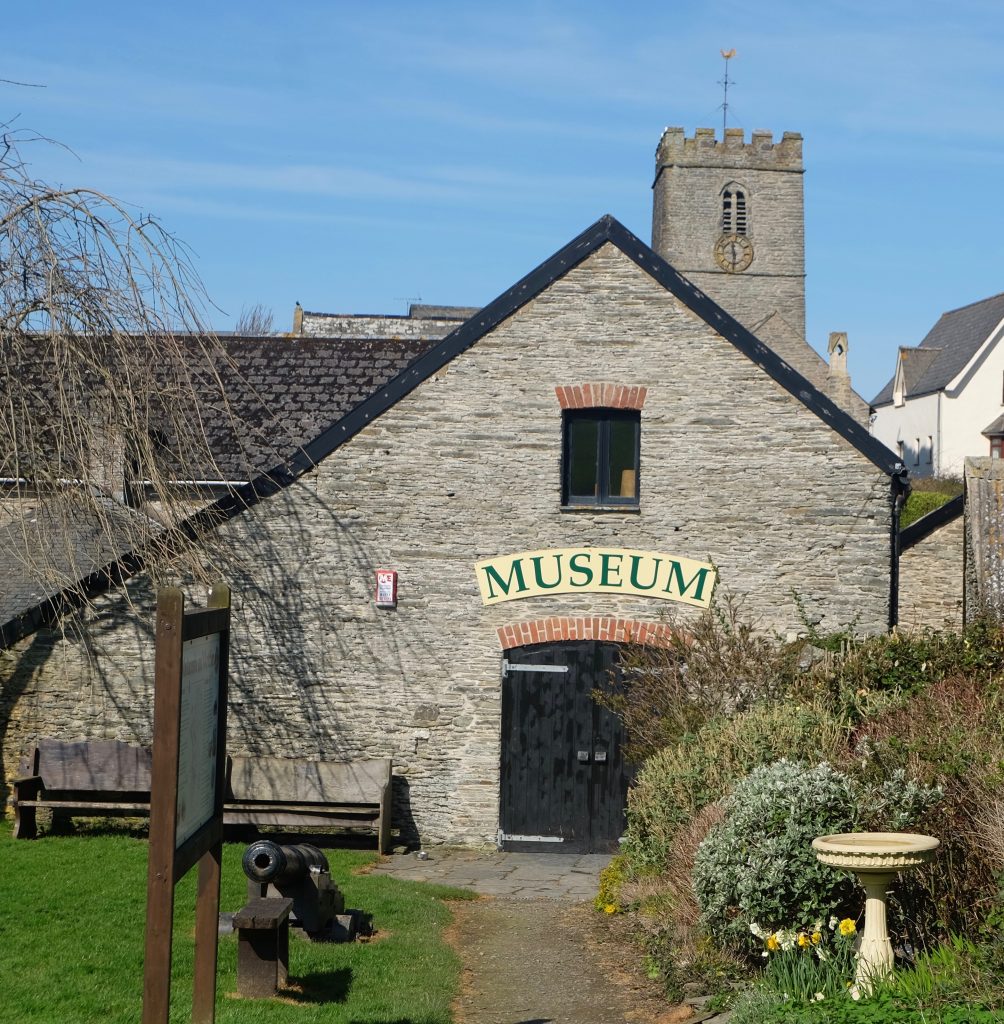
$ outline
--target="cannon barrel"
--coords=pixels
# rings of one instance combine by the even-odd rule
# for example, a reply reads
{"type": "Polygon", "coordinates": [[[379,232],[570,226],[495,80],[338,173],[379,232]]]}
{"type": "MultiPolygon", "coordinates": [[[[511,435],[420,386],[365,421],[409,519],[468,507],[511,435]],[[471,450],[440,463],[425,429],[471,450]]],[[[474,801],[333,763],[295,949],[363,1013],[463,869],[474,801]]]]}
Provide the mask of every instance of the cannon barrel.
{"type": "Polygon", "coordinates": [[[311,866],[326,872],[330,869],[326,858],[320,850],[310,844],[280,845],[268,840],[258,840],[250,845],[243,855],[242,864],[245,873],[252,882],[279,884],[296,881],[306,877],[311,866]]]}

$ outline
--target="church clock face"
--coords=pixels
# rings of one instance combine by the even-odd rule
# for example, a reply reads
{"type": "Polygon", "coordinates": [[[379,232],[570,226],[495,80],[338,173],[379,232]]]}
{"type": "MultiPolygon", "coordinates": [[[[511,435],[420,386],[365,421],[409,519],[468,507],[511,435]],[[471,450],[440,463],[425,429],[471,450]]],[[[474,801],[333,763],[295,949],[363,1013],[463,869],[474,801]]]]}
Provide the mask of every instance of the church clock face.
{"type": "Polygon", "coordinates": [[[752,263],[754,254],[752,243],[745,235],[731,234],[724,234],[717,241],[714,250],[715,260],[719,267],[727,273],[740,273],[746,270],[752,263]]]}

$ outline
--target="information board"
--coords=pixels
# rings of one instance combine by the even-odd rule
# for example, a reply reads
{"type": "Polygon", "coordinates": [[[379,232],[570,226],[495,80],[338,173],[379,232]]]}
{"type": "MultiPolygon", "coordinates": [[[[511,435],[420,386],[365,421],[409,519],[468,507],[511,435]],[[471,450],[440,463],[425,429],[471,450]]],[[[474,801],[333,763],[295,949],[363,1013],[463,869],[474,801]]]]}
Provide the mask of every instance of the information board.
{"type": "Polygon", "coordinates": [[[215,633],[183,643],[176,830],[174,846],[179,847],[212,819],[215,809],[219,699],[220,634],[215,633]]]}

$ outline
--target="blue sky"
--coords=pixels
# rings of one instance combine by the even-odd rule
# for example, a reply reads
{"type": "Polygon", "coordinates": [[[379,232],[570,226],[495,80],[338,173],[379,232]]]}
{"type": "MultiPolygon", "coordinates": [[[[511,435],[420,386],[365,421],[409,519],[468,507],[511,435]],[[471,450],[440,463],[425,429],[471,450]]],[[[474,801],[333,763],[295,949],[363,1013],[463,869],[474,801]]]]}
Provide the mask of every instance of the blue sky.
{"type": "Polygon", "coordinates": [[[156,216],[189,246],[213,303],[213,326],[230,330],[243,307],[260,302],[274,311],[277,330],[289,328],[295,300],[316,311],[402,313],[410,300],[467,305],[485,304],[606,212],[649,241],[654,150],[664,125],[721,127],[721,48],[733,48],[730,126],[803,133],[805,162],[808,340],[824,352],[829,330],[848,330],[853,385],[869,400],[892,373],[898,345],[918,344],[940,313],[1004,290],[1000,171],[1004,162],[1004,8],[998,1],[766,0],[745,4],[691,0],[555,3],[348,2],[96,4],[52,0],[41,18],[22,3],[4,13],[7,40],[0,77],[45,85],[45,89],[0,85],[0,118],[56,139],[74,151],[35,145],[28,154],[37,177],[106,191],[156,216]]]}

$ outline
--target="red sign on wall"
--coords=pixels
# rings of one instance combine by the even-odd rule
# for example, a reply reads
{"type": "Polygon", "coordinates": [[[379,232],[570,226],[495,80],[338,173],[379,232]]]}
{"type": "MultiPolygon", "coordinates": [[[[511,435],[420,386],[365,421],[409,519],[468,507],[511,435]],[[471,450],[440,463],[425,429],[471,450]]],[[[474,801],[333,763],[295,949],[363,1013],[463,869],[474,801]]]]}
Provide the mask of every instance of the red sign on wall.
{"type": "Polygon", "coordinates": [[[375,603],[378,608],[397,608],[397,595],[398,573],[394,570],[376,570],[376,588],[375,603]]]}

